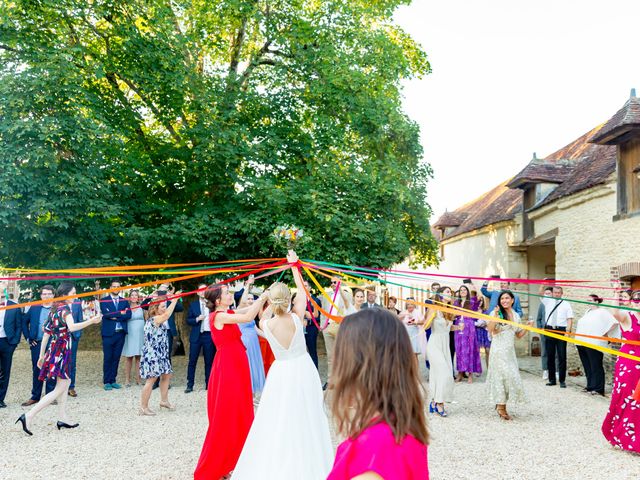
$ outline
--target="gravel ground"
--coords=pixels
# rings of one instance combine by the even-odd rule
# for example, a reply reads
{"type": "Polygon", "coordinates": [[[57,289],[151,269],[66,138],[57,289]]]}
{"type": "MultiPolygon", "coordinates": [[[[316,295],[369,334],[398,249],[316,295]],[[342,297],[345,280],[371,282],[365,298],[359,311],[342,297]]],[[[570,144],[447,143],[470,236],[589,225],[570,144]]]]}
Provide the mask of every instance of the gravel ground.
{"type": "MultiPolygon", "coordinates": [[[[159,393],[154,391],[150,405],[160,413],[155,417],[136,416],[140,387],[135,386],[118,391],[104,392],[100,386],[102,358],[101,352],[79,352],[78,398],[69,398],[68,409],[71,419],[80,422],[80,429],[56,431],[57,407],[53,406],[41,413],[32,426],[34,437],[27,437],[13,421],[25,410],[19,404],[30,396],[30,353],[25,349],[16,350],[6,409],[0,410],[0,476],[2,480],[51,478],[90,479],[187,479],[192,477],[207,427],[206,396],[201,365],[196,375],[200,382],[194,393],[183,394],[186,378],[186,357],[174,357],[174,367],[176,372],[169,398],[178,406],[176,412],[158,411],[159,393]]],[[[510,407],[509,412],[515,417],[513,422],[502,422],[486,399],[484,377],[471,384],[457,384],[455,390],[456,402],[448,406],[449,418],[430,417],[431,444],[429,450],[431,479],[593,479],[638,480],[640,476],[640,456],[612,449],[600,433],[600,426],[608,406],[608,399],[590,397],[580,392],[576,384],[565,390],[546,386],[538,376],[522,373],[530,403],[510,407]]]]}

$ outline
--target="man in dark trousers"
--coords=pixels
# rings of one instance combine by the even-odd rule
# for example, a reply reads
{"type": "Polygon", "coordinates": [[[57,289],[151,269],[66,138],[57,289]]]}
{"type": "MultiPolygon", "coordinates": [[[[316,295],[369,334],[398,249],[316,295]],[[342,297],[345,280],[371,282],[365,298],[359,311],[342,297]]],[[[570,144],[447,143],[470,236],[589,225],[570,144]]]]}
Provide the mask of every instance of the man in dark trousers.
{"type": "MultiPolygon", "coordinates": [[[[318,307],[315,306],[320,304],[320,299],[312,294],[308,282],[304,280],[304,285],[306,289],[315,303],[315,305],[307,299],[307,308],[305,312],[305,321],[306,325],[305,330],[305,340],[308,352],[317,368],[318,367],[317,341],[319,330],[313,320],[314,318],[316,323],[320,324],[320,313],[318,307]]],[[[304,294],[304,292],[300,292],[300,294],[304,294]]]]}
{"type": "Polygon", "coordinates": [[[119,281],[115,280],[111,282],[110,288],[114,290],[108,295],[104,297],[100,300],[100,307],[102,315],[102,319],[101,332],[103,344],[103,381],[105,390],[120,389],[121,385],[116,382],[117,375],[120,357],[123,349],[127,328],[127,323],[131,316],[130,306],[127,300],[119,295],[121,284],[119,281]]]}
{"type": "Polygon", "coordinates": [[[6,288],[6,284],[0,286],[0,305],[3,309],[0,312],[0,408],[6,408],[5,399],[10,379],[13,354],[20,340],[22,332],[22,314],[20,308],[14,308],[6,311],[4,307],[16,305],[15,302],[7,298],[6,288]]]}
{"type": "Polygon", "coordinates": [[[197,361],[202,351],[204,357],[205,389],[208,385],[210,373],[216,350],[211,334],[211,326],[209,322],[209,311],[204,295],[207,284],[202,283],[198,285],[197,300],[193,300],[189,306],[186,323],[191,326],[191,331],[189,339],[190,346],[189,351],[189,358],[187,374],[187,386],[184,393],[190,393],[193,391],[197,361]]]}

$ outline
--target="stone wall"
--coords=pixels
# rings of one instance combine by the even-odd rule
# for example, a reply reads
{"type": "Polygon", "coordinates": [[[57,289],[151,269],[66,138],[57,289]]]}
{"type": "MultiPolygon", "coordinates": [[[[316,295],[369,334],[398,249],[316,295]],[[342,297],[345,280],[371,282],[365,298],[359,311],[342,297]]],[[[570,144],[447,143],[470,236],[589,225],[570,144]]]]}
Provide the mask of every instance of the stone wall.
{"type": "MultiPolygon", "coordinates": [[[[640,217],[632,217],[624,220],[612,221],[616,211],[616,185],[612,178],[606,185],[593,188],[564,199],[559,200],[533,213],[535,234],[540,235],[558,227],[558,233],[555,244],[556,254],[556,279],[586,279],[603,286],[612,287],[611,280],[618,280],[618,266],[640,261],[640,217]]],[[[595,293],[605,298],[611,298],[615,296],[611,289],[597,289],[565,288],[564,296],[588,301],[587,294],[595,293]]],[[[580,363],[575,346],[570,345],[568,349],[569,367],[579,367],[580,363]]],[[[584,314],[589,305],[573,304],[576,321],[584,314]]],[[[606,355],[605,360],[610,373],[615,360],[612,356],[606,355]]],[[[605,303],[614,303],[608,299],[605,303]]]]}

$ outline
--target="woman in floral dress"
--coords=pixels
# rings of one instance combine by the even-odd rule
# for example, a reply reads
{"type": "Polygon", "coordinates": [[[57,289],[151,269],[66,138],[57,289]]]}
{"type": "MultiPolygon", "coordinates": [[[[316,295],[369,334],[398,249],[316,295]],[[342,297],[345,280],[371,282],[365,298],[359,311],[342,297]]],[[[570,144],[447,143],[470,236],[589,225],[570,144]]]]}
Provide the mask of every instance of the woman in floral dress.
{"type": "MultiPolygon", "coordinates": [[[[615,447],[640,454],[640,399],[634,397],[634,390],[640,387],[640,364],[636,361],[618,356],[616,363],[615,374],[609,410],[602,425],[602,432],[606,439],[615,447]]],[[[620,325],[623,339],[633,341],[640,341],[640,315],[636,312],[620,309],[613,312],[614,316],[620,325]]],[[[632,344],[623,344],[619,351],[630,354],[640,356],[640,347],[632,344]]],[[[629,307],[631,296],[631,291],[623,291],[620,295],[620,305],[629,307]]]]}
{"type": "MultiPolygon", "coordinates": [[[[35,416],[57,399],[60,420],[56,424],[58,431],[62,428],[75,428],[80,425],[69,420],[66,410],[66,402],[71,381],[69,371],[73,338],[71,333],[81,330],[90,325],[100,323],[102,318],[99,313],[82,322],[75,323],[69,306],[73,303],[73,298],[62,301],[58,301],[53,304],[51,311],[43,327],[44,335],[41,344],[40,357],[37,364],[40,369],[39,381],[56,380],[56,385],[54,390],[47,394],[26,413],[20,416],[16,422],[21,422],[23,431],[29,435],[33,435],[29,428],[35,416]]],[[[75,296],[76,292],[74,284],[70,282],[62,282],[57,289],[55,297],[75,296]]]]}
{"type": "MultiPolygon", "coordinates": [[[[492,337],[492,347],[490,351],[490,359],[487,376],[487,384],[489,388],[489,395],[492,403],[496,405],[496,409],[501,418],[505,420],[511,420],[511,416],[507,413],[506,406],[508,401],[521,402],[526,400],[522,381],[519,370],[515,349],[515,338],[522,338],[527,331],[512,325],[489,321],[487,328],[492,337]]],[[[509,291],[502,291],[499,297],[498,305],[494,311],[492,316],[521,324],[521,319],[512,307],[515,301],[513,293],[509,291]]]]}
{"type": "Polygon", "coordinates": [[[176,409],[168,400],[168,389],[171,376],[173,372],[171,365],[169,354],[168,320],[172,314],[182,292],[176,292],[175,296],[167,307],[167,296],[156,297],[151,303],[148,312],[148,318],[145,323],[144,330],[144,341],[140,366],[140,377],[146,380],[141,393],[141,399],[139,415],[152,416],[156,414],[148,406],[154,383],[159,376],[161,396],[160,407],[172,411],[176,409]]]}

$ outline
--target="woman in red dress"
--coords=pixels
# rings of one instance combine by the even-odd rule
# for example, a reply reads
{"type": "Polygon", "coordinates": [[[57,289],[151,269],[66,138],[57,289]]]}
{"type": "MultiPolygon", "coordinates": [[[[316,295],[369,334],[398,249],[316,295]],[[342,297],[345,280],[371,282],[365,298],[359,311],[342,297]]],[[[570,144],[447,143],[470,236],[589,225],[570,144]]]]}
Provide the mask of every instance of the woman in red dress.
{"type": "Polygon", "coordinates": [[[267,296],[266,292],[249,308],[234,312],[229,309],[235,299],[227,286],[209,288],[205,293],[205,298],[208,302],[212,338],[217,350],[209,380],[207,396],[209,427],[194,475],[195,480],[211,480],[226,479],[235,467],[250,429],[254,416],[250,371],[245,347],[241,340],[241,333],[237,324],[252,321],[260,310],[267,296]]]}

